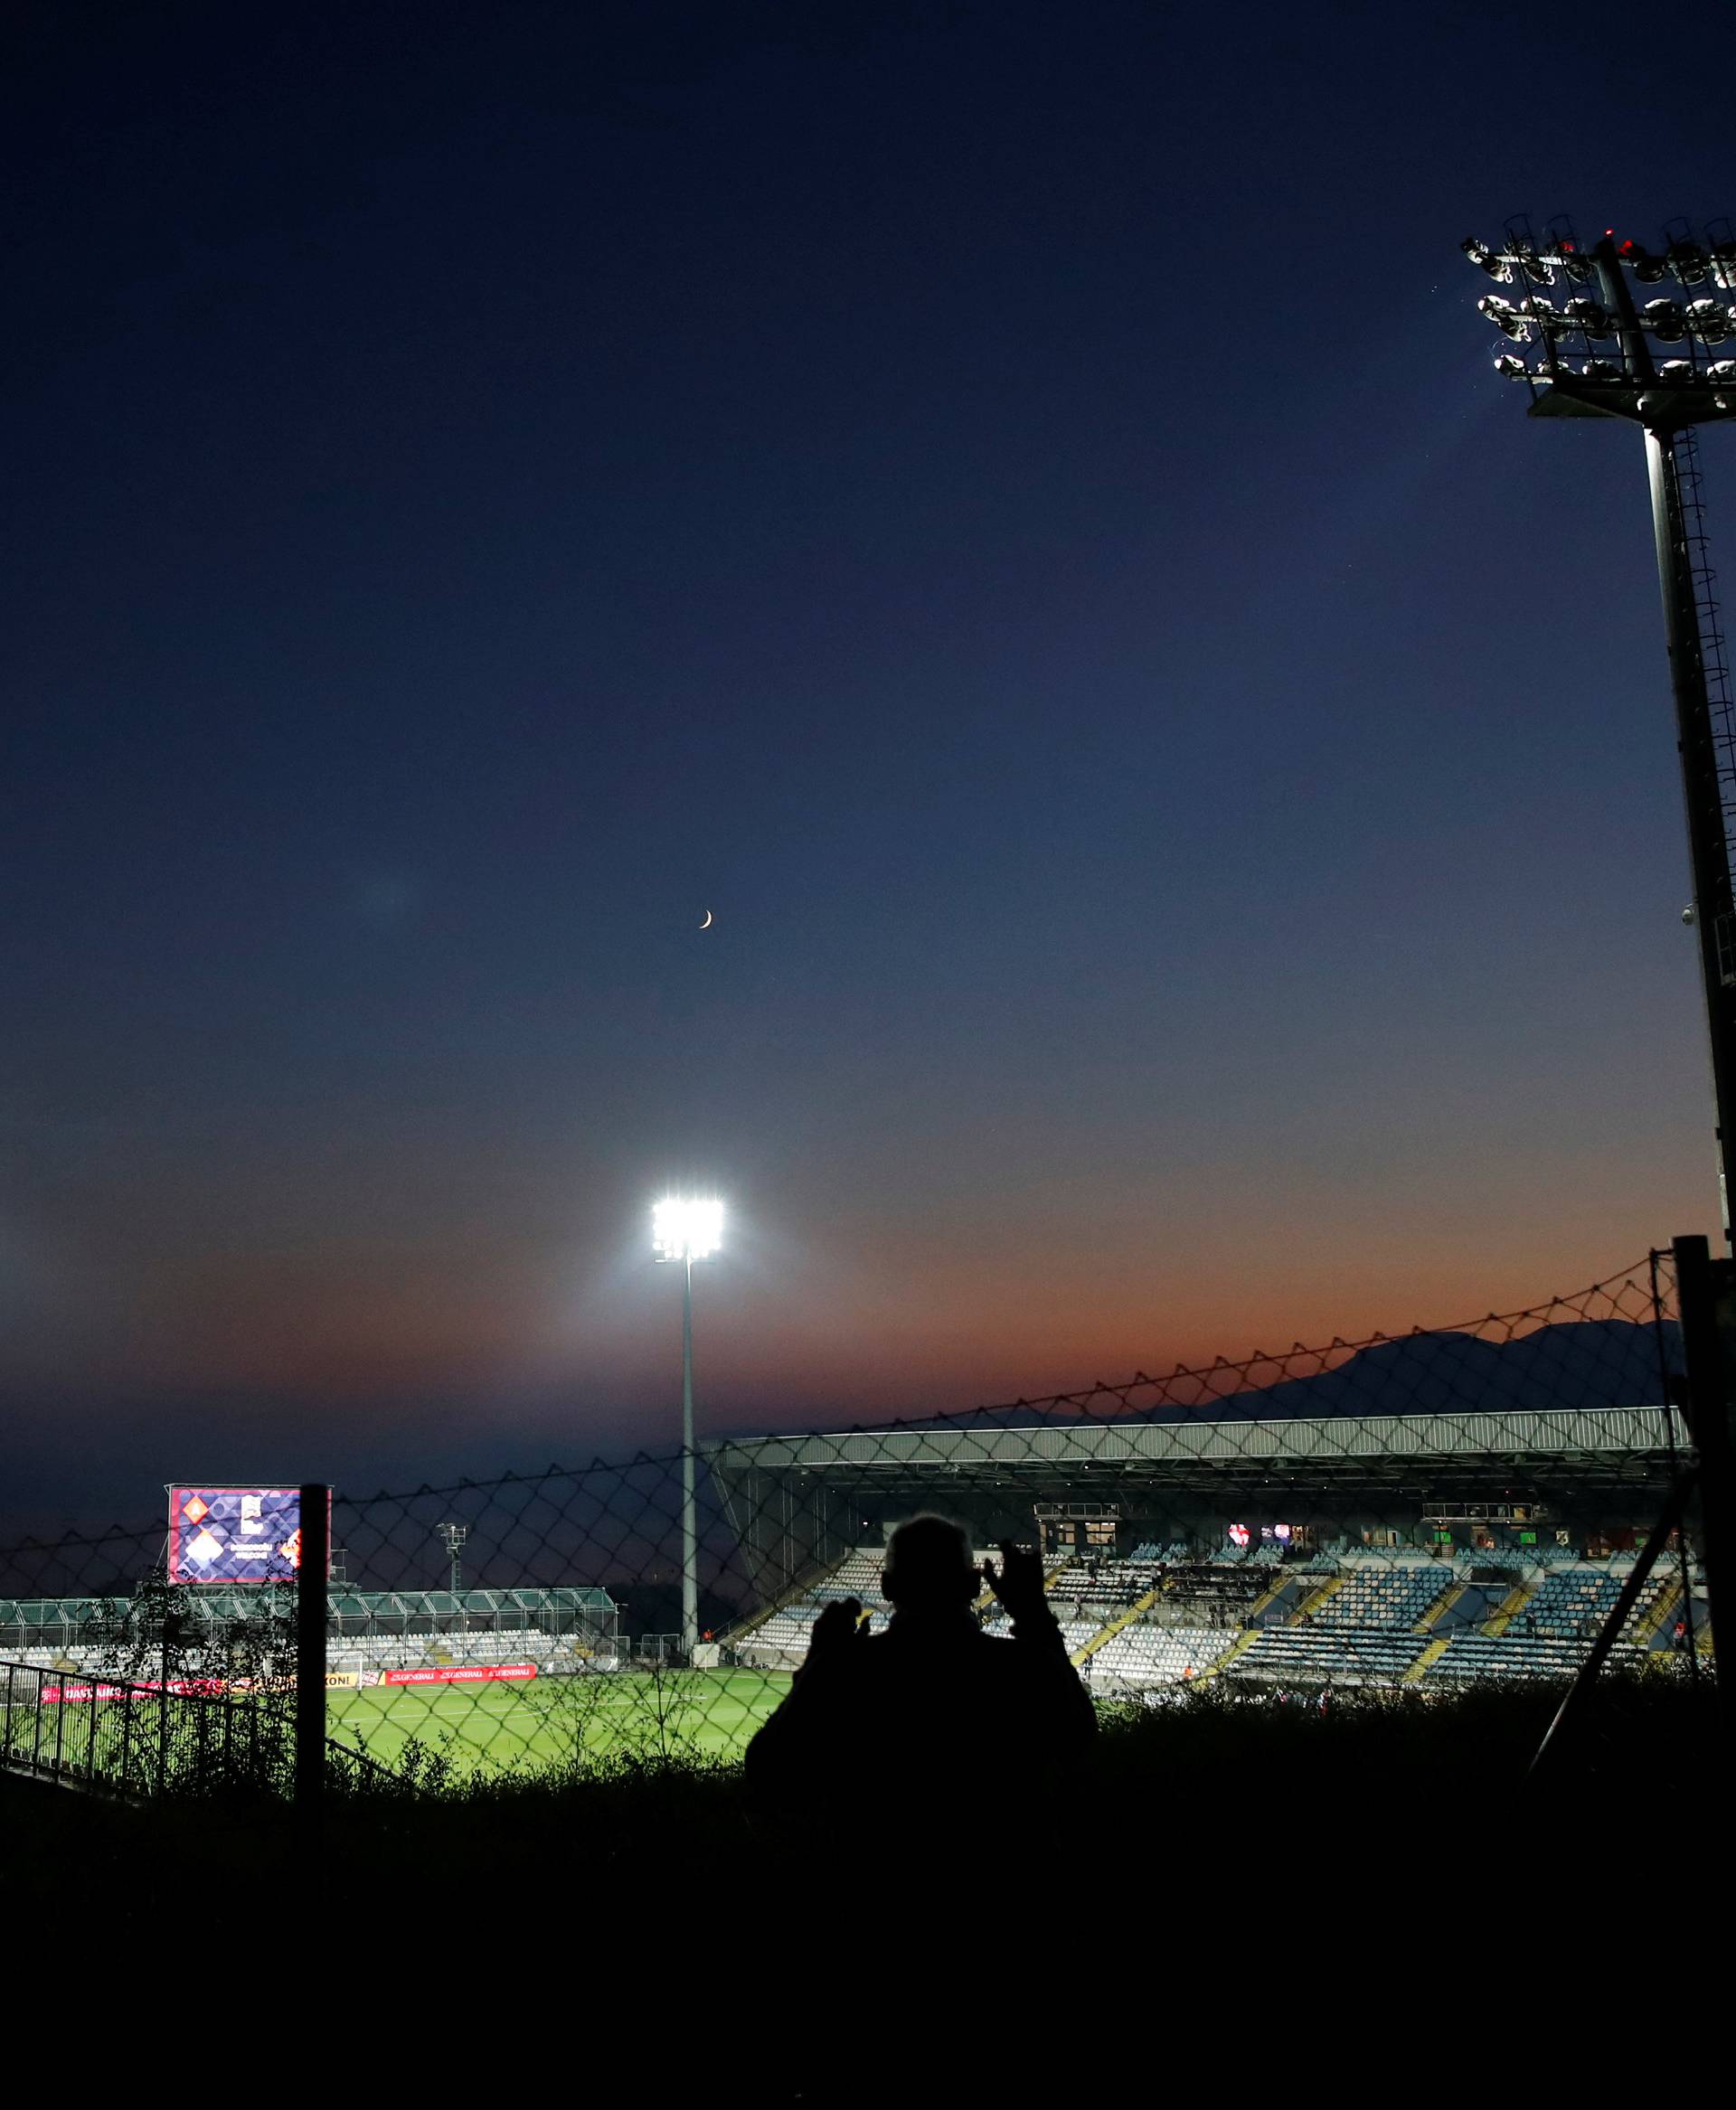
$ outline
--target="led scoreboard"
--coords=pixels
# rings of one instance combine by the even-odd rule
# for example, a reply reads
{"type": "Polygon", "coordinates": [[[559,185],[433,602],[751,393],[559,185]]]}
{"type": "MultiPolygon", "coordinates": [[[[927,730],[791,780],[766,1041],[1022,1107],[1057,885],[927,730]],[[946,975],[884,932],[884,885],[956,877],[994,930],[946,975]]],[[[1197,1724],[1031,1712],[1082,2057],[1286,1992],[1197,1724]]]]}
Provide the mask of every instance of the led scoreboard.
{"type": "Polygon", "coordinates": [[[299,1493],[296,1487],[170,1486],[169,1574],[173,1582],[234,1585],[291,1580],[297,1575],[300,1559],[299,1493]]]}

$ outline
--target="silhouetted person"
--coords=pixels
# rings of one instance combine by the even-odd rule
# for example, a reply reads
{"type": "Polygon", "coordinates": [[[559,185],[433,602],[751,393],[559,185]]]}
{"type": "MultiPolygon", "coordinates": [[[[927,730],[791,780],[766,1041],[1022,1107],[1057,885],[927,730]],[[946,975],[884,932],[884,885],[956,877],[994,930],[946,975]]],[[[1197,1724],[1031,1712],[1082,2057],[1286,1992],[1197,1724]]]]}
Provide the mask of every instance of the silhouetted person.
{"type": "Polygon", "coordinates": [[[847,1816],[854,1830],[880,1832],[888,1844],[915,1849],[930,1837],[1006,1840],[1009,1821],[1024,1832],[1053,1813],[1043,1801],[1090,1747],[1097,1729],[1092,1705],[1072,1667],[1043,1587],[1040,1557],[1004,1542],[1001,1564],[973,1565],[966,1531],[944,1518],[924,1514],[898,1528],[889,1542],[882,1587],[894,1613],[884,1633],[872,1633],[855,1598],[828,1606],[816,1624],[807,1661],[782,1705],[754,1738],[747,1755],[747,1776],[762,1806],[777,1813],[847,1816]],[[1010,1639],[988,1634],[976,1623],[971,1608],[986,1582],[1014,1622],[1010,1639]]]}

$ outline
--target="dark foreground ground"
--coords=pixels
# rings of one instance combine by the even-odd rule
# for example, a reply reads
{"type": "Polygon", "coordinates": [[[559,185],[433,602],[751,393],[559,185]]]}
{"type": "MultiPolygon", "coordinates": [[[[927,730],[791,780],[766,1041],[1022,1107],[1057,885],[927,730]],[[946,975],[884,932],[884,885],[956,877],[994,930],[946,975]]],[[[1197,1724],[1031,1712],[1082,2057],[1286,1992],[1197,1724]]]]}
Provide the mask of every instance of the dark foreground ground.
{"type": "Polygon", "coordinates": [[[977,2084],[1095,2100],[1109,2076],[1165,2059],[1235,2061],[1307,2040],[1355,2065],[1399,2022],[1417,2052],[1446,2034],[1458,2049],[1553,2018],[1526,2054],[1558,2059],[1613,2040],[1637,1987],[1654,2028],[1667,2021],[1708,1901],[1726,1894],[1730,1766],[1715,1757],[1710,1687],[1649,1677],[1602,1686],[1548,1776],[1528,1784],[1525,1770],[1560,1695],[1490,1688],[1422,1705],[1408,1695],[1243,1703],[1209,1686],[1181,1707],[1108,1717],[1090,1766],[1069,1783],[1023,1783],[1005,1754],[986,1752],[978,1776],[924,1783],[912,1805],[790,1814],[757,1808],[739,1770],[641,1767],[599,1776],[336,1802],[312,1852],[284,1810],[243,1804],[133,1810],[12,1783],[2,1801],[5,1933],[22,1954],[193,1983],[218,2011],[251,1983],[340,2033],[362,2017],[407,2033],[512,2028],[519,2058],[618,2062],[635,2100],[887,2101],[886,2075],[917,2066],[916,2102],[977,2084]]]}

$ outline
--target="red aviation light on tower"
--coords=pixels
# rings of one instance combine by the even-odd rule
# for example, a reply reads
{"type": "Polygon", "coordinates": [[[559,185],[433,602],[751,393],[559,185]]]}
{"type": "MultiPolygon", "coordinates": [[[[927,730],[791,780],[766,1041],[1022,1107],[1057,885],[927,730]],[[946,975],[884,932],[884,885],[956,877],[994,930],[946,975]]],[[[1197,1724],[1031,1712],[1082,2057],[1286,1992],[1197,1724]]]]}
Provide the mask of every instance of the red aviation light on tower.
{"type": "Polygon", "coordinates": [[[1617,253],[1621,261],[1631,268],[1637,280],[1643,284],[1656,284],[1665,277],[1667,266],[1665,259],[1648,250],[1630,239],[1619,243],[1617,253]]]}

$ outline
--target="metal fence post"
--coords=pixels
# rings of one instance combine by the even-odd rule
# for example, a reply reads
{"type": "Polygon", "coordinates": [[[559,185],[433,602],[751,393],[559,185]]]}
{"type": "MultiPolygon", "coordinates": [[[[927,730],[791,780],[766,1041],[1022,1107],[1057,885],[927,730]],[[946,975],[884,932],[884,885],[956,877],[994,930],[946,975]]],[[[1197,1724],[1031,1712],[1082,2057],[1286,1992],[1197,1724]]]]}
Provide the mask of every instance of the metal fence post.
{"type": "Polygon", "coordinates": [[[1703,1561],[1706,1572],[1721,1724],[1728,1736],[1736,1721],[1736,1674],[1727,1674],[1722,1653],[1736,1644],[1736,1604],[1726,1597],[1732,1582],[1731,1453],[1729,1418],[1732,1362],[1736,1362],[1736,1262],[1711,1259],[1707,1239],[1700,1235],[1673,1240],[1684,1361],[1689,1397],[1685,1407],[1699,1463],[1703,1561]]]}
{"type": "Polygon", "coordinates": [[[1592,1648],[1572,1680],[1530,1765],[1529,1776],[1534,1780],[1544,1771],[1551,1756],[1559,1756],[1569,1721],[1609,1655],[1639,1600],[1656,1561],[1671,1537],[1683,1534],[1697,1474],[1692,1470],[1678,1480],[1656,1529],[1648,1533],[1645,1548],[1640,1552],[1614,1606],[1606,1615],[1592,1648]]]}
{"type": "Polygon", "coordinates": [[[326,1648],[330,1487],[325,1484],[307,1484],[299,1488],[299,1559],[297,1597],[296,1724],[295,1800],[305,1818],[315,1818],[322,1804],[325,1778],[326,1732],[326,1648]]]}

